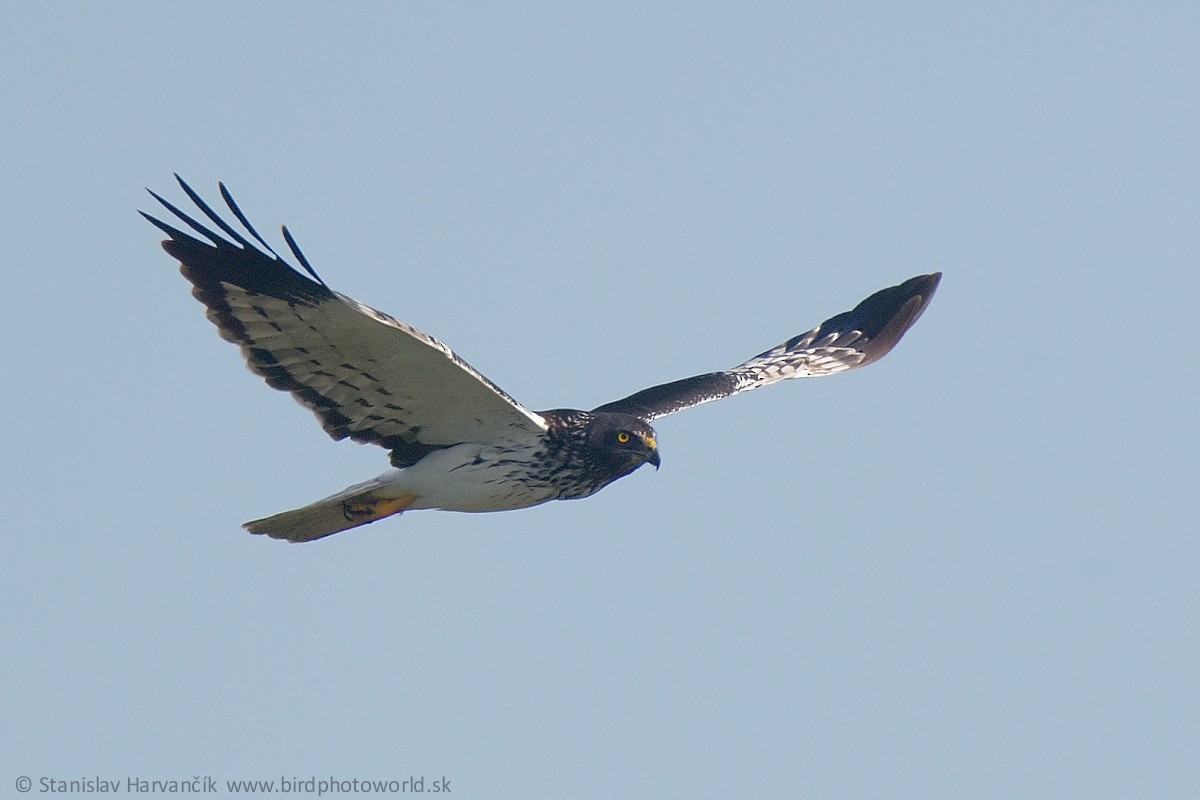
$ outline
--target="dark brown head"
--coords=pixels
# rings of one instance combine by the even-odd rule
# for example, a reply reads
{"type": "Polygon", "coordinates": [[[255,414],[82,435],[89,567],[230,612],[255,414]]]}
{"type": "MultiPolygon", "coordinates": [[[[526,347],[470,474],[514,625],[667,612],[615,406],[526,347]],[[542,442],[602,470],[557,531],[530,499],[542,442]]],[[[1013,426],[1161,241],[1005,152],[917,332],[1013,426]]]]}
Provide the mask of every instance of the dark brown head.
{"type": "Polygon", "coordinates": [[[586,441],[596,460],[609,464],[617,475],[626,475],[646,463],[650,463],[657,469],[661,463],[654,430],[650,425],[638,417],[626,414],[601,412],[593,414],[588,425],[586,441]]]}

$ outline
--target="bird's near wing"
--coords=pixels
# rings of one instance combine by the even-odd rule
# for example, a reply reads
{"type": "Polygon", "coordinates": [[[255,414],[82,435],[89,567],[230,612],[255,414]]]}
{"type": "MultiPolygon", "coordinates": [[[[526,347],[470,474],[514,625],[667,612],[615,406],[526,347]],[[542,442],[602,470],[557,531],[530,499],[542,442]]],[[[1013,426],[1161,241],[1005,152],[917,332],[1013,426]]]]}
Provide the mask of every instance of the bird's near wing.
{"type": "Polygon", "coordinates": [[[329,288],[308,263],[285,226],[282,234],[307,276],[290,267],[257,233],[221,184],[221,196],[258,247],[220,217],[176,175],[187,196],[227,240],[151,191],[156,200],[206,242],[146,214],[142,215],[168,235],[162,247],[181,262],[181,270],[224,339],[239,344],[250,368],[275,388],[287,391],[315,413],[331,437],[378,444],[392,451],[392,464],[405,467],[433,450],[463,442],[542,433],[548,427],[541,416],[523,407],[436,339],[329,288]]]}
{"type": "Polygon", "coordinates": [[[810,331],[792,338],[730,370],[696,376],[649,388],[594,410],[629,413],[649,421],[697,405],[792,378],[826,376],[872,363],[888,353],[920,316],[932,298],[941,277],[941,272],[915,277],[871,295],[852,310],[832,317],[810,331]]]}

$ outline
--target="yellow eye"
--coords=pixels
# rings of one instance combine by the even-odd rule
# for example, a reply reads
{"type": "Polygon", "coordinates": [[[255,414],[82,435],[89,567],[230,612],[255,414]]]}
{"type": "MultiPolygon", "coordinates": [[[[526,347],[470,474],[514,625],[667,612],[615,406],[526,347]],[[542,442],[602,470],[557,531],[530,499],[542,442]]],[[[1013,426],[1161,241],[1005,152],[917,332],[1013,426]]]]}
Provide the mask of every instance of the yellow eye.
{"type": "Polygon", "coordinates": [[[629,432],[622,431],[617,434],[617,442],[624,444],[629,442],[631,438],[629,432]]]}

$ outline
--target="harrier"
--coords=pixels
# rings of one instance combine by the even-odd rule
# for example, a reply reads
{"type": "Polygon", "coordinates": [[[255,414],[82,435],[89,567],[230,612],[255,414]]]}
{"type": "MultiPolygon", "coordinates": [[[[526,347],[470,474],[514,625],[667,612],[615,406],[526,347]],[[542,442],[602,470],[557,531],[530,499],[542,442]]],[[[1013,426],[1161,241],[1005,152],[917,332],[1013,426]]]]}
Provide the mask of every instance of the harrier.
{"type": "Polygon", "coordinates": [[[389,451],[392,470],[306,506],[244,524],[248,531],[295,542],[310,541],[412,509],[484,512],[525,508],[548,501],[585,498],[645,464],[661,464],[653,420],[687,408],[790,378],[825,376],[870,364],[886,355],[923,313],[940,281],[940,272],[918,276],[869,296],[857,306],[729,370],[708,373],[648,388],[591,410],[557,409],[535,412],[524,407],[435,338],[327,287],[284,226],[281,233],[305,275],[282,259],[255,230],[222,183],[218,189],[245,233],[237,231],[176,175],[184,192],[221,235],[151,191],[153,197],[195,236],[142,212],[144,217],[168,235],[162,247],[181,263],[181,271],[223,338],[240,346],[250,369],[313,411],[330,437],[380,445],[389,451]]]}

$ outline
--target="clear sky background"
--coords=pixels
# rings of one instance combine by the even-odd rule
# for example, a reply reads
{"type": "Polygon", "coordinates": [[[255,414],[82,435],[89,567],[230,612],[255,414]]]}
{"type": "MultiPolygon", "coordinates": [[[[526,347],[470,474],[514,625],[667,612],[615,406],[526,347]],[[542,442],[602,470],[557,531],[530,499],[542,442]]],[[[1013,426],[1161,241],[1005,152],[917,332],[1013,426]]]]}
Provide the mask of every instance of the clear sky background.
{"type": "Polygon", "coordinates": [[[3,555],[0,561],[0,793],[20,777],[263,778],[448,778],[457,797],[1179,798],[1200,794],[1200,571],[1195,311],[1200,289],[1200,13],[1192,3],[320,4],[16,3],[0,8],[0,240],[3,244],[3,555]],[[383,450],[328,440],[309,413],[250,374],[209,323],[138,209],[154,209],[144,186],[182,202],[173,170],[211,199],[223,179],[264,235],[286,222],[331,285],[438,336],[530,408],[590,407],[658,382],[733,365],[902,279],[940,269],[946,277],[928,313],[884,362],[828,380],[791,382],[658,421],[663,469],[642,470],[588,500],[502,514],[415,513],[304,546],[244,534],[240,522],[306,503],[383,471],[383,450]]]}

